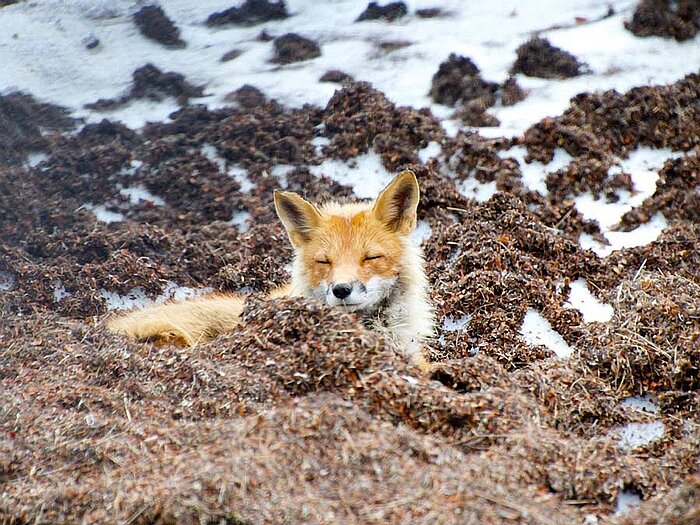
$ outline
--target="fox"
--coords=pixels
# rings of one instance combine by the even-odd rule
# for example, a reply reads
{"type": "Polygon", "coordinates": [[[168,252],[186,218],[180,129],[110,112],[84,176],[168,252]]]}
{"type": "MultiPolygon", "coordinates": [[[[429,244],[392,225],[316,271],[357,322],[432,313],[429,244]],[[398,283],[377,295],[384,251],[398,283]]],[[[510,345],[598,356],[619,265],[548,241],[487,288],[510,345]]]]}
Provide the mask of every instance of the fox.
{"type": "MultiPolygon", "coordinates": [[[[426,355],[427,344],[434,332],[434,310],[429,297],[429,288],[421,249],[410,237],[416,227],[420,192],[417,178],[412,171],[406,170],[397,175],[380,193],[375,201],[330,201],[316,206],[295,192],[275,190],[273,198],[276,212],[285,229],[294,252],[290,281],[269,293],[269,299],[284,297],[313,297],[332,307],[356,313],[366,328],[383,334],[395,343],[412,362],[425,370],[430,368],[426,355]]],[[[236,294],[214,293],[183,301],[151,306],[111,319],[107,328],[133,339],[192,346],[234,329],[239,324],[245,298],[236,294]]]]}

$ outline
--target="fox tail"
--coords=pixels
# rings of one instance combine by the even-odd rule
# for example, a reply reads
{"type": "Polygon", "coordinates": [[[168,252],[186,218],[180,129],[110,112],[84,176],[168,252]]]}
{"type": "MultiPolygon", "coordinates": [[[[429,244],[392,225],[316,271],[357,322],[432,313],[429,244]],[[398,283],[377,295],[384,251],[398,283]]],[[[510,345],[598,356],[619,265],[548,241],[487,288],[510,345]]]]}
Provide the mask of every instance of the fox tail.
{"type": "Polygon", "coordinates": [[[151,306],[111,319],[106,325],[111,331],[125,335],[137,340],[152,340],[159,344],[172,343],[184,346],[192,346],[212,338],[222,333],[229,331],[239,323],[244,304],[243,298],[234,295],[213,294],[184,301],[151,306]]]}

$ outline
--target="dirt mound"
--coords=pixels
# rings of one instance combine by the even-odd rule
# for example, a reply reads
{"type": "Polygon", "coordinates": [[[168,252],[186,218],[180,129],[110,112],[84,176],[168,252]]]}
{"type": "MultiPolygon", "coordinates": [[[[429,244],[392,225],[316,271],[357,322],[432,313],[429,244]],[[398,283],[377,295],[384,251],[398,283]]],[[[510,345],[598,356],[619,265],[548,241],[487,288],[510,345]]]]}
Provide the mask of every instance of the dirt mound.
{"type": "Polygon", "coordinates": [[[340,70],[328,70],[319,78],[319,82],[337,83],[341,84],[347,81],[353,82],[351,81],[355,80],[348,74],[340,70]]]}
{"type": "Polygon", "coordinates": [[[638,37],[658,36],[671,37],[679,41],[684,41],[694,38],[700,28],[700,4],[695,0],[681,0],[677,1],[665,0],[641,0],[637,6],[631,20],[625,22],[625,27],[638,37]]]}
{"type": "Polygon", "coordinates": [[[286,64],[307,60],[321,56],[321,48],[315,41],[301,36],[295,33],[288,33],[274,39],[274,48],[275,54],[271,61],[275,63],[286,64]]]}
{"type": "Polygon", "coordinates": [[[454,107],[459,102],[466,102],[478,99],[485,99],[491,102],[486,102],[487,107],[491,105],[495,99],[494,95],[498,87],[495,83],[485,81],[481,78],[479,69],[469,58],[452,53],[445,62],[441,63],[437,72],[433,77],[429,94],[434,102],[454,107]]]}
{"type": "Polygon", "coordinates": [[[38,102],[33,96],[19,92],[14,92],[0,97],[0,163],[12,163],[21,162],[29,152],[44,150],[49,142],[42,132],[42,128],[54,131],[72,129],[76,121],[70,117],[66,109],[55,105],[38,102]]]}
{"type": "Polygon", "coordinates": [[[269,2],[269,0],[246,0],[238,7],[232,7],[226,10],[211,14],[207,19],[206,24],[209,26],[218,26],[231,24],[240,25],[254,25],[274,20],[280,20],[290,16],[283,0],[276,2],[269,2]]]}
{"type": "Polygon", "coordinates": [[[182,48],[187,45],[180,37],[180,31],[166,14],[160,6],[152,5],[143,6],[133,17],[134,21],[139,30],[145,37],[160,43],[167,47],[178,48],[182,48]]]}
{"type": "Polygon", "coordinates": [[[696,154],[674,159],[668,160],[660,171],[655,193],[644,201],[640,206],[625,214],[620,221],[623,230],[629,231],[644,223],[648,222],[656,213],[661,212],[668,219],[688,221],[694,223],[700,222],[700,158],[696,154]]]}
{"type": "Polygon", "coordinates": [[[385,5],[380,5],[376,2],[370,2],[365,10],[359,16],[356,20],[356,22],[371,20],[377,20],[382,19],[391,22],[406,15],[408,11],[406,4],[400,1],[398,2],[391,2],[385,5]]]}
{"type": "Polygon", "coordinates": [[[553,45],[547,39],[539,38],[534,38],[523,44],[516,50],[517,58],[510,70],[512,74],[519,73],[533,77],[557,79],[574,77],[584,73],[586,68],[575,56],[553,45]]]}
{"type": "Polygon", "coordinates": [[[647,86],[634,88],[622,95],[613,90],[598,94],[582,93],[572,99],[570,107],[559,117],[544,119],[527,130],[523,137],[523,143],[527,146],[530,157],[546,163],[552,159],[554,148],[561,147],[573,156],[585,155],[604,160],[610,153],[623,156],[640,145],[658,148],[669,147],[674,150],[688,151],[700,143],[700,131],[697,124],[700,120],[700,75],[691,74],[676,83],[665,86],[647,86]]]}
{"type": "Polygon", "coordinates": [[[190,99],[204,96],[203,86],[196,86],[189,83],[182,74],[174,72],[163,72],[152,64],[147,64],[133,71],[132,78],[132,84],[128,92],[121,96],[113,99],[100,99],[96,102],[84,105],[87,109],[102,110],[110,110],[124,105],[134,99],[147,99],[155,101],[160,101],[168,97],[173,97],[181,105],[186,105],[190,99]]]}
{"type": "Polygon", "coordinates": [[[322,119],[325,126],[324,135],[330,139],[330,144],[324,148],[324,154],[345,160],[367,152],[372,148],[381,155],[384,165],[391,170],[396,170],[400,167],[419,162],[417,150],[426,147],[431,140],[439,141],[444,132],[436,118],[426,109],[418,110],[407,107],[397,107],[367,82],[358,82],[344,86],[331,97],[324,111],[322,119]],[[367,112],[372,112],[372,118],[368,121],[367,112]]]}

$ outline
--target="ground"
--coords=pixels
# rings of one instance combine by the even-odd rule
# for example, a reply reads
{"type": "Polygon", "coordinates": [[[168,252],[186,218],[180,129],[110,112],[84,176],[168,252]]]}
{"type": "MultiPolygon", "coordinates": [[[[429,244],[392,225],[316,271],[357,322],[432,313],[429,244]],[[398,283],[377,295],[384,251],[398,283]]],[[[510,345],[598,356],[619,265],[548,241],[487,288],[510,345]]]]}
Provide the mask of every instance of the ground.
{"type": "Polygon", "coordinates": [[[13,83],[0,86],[0,512],[3,523],[277,523],[688,524],[700,522],[700,277],[700,86],[694,41],[677,42],[680,12],[649,21],[628,2],[553,2],[550,9],[475,3],[467,13],[461,3],[398,2],[376,20],[358,20],[367,3],[239,2],[206,1],[192,8],[189,2],[162,2],[154,28],[140,30],[133,18],[139,7],[111,2],[15,4],[0,8],[3,62],[13,83]],[[422,190],[416,241],[422,243],[439,328],[428,350],[436,369],[428,375],[413,367],[389,341],[364,329],[354,316],[309,300],[262,300],[265,292],[287,280],[291,250],[272,206],[272,191],[283,186],[313,200],[372,197],[404,167],[415,170],[422,190]],[[210,290],[244,293],[249,297],[240,328],[192,349],[136,343],[105,331],[104,320],[119,308],[210,290]],[[293,33],[293,64],[278,64],[280,37],[293,33]],[[43,60],[34,31],[47,31],[55,62],[43,60]]]}

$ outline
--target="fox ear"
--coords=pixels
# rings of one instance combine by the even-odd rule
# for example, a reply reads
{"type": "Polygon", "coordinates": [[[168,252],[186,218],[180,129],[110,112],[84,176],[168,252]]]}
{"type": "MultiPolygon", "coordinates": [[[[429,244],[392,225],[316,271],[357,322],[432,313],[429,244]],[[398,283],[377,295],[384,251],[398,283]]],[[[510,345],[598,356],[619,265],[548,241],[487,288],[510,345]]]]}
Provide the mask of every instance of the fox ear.
{"type": "Polygon", "coordinates": [[[374,204],[373,211],[374,215],[392,231],[404,233],[408,233],[415,228],[417,219],[417,209],[419,201],[420,192],[416,176],[412,171],[406,170],[395,177],[392,181],[381,193],[374,204]]]}
{"type": "Polygon", "coordinates": [[[320,213],[315,206],[294,192],[283,192],[275,190],[274,195],[274,203],[277,214],[287,231],[291,242],[294,247],[298,247],[308,242],[311,238],[313,232],[319,224],[321,217],[320,213]]]}

